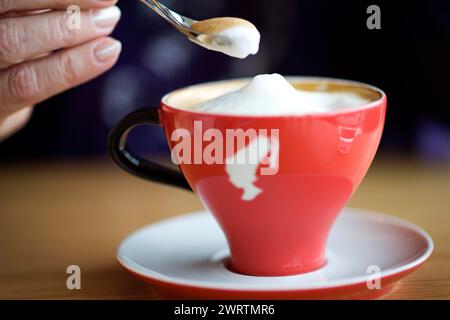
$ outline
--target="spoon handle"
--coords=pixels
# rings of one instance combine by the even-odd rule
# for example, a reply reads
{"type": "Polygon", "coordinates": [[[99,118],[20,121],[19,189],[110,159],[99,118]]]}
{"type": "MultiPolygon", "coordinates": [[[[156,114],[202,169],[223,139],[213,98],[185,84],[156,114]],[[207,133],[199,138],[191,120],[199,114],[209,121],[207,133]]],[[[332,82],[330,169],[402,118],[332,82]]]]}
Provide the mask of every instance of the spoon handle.
{"type": "Polygon", "coordinates": [[[192,33],[190,29],[192,25],[196,21],[178,14],[165,6],[158,1],[154,0],[139,0],[143,3],[150,8],[160,16],[176,27],[178,29],[181,31],[192,33]]]}

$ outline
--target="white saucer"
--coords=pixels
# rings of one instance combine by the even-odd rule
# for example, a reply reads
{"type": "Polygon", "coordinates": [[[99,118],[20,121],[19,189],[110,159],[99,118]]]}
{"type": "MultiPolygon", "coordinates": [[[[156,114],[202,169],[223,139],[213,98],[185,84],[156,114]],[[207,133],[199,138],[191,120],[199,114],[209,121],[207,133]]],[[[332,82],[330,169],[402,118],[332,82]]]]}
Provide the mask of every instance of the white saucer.
{"type": "Polygon", "coordinates": [[[140,229],[125,239],[119,247],[117,255],[118,261],[130,272],[137,277],[159,287],[162,293],[171,297],[190,298],[238,299],[245,298],[257,299],[294,298],[376,298],[390,291],[398,280],[417,268],[429,257],[433,249],[433,241],[427,233],[415,225],[400,219],[381,214],[368,212],[363,210],[345,208],[332,229],[327,248],[327,264],[319,270],[306,274],[278,277],[257,277],[237,274],[226,269],[226,260],[228,253],[225,237],[212,216],[205,211],[175,217],[140,229]],[[367,282],[376,283],[368,278],[378,266],[381,289],[368,289],[367,282]]]}

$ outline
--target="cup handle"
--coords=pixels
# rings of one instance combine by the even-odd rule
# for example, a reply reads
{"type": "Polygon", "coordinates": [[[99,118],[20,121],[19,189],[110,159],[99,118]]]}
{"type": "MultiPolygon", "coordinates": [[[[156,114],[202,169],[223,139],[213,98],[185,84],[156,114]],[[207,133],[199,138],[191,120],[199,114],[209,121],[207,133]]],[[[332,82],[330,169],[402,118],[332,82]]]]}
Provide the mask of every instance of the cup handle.
{"type": "Polygon", "coordinates": [[[129,132],[136,127],[142,125],[156,125],[160,126],[159,115],[159,108],[147,108],[138,110],[128,115],[119,122],[110,132],[108,140],[108,149],[113,160],[123,169],[136,176],[149,180],[187,189],[193,191],[181,172],[142,158],[131,151],[127,144],[127,140],[129,132]]]}

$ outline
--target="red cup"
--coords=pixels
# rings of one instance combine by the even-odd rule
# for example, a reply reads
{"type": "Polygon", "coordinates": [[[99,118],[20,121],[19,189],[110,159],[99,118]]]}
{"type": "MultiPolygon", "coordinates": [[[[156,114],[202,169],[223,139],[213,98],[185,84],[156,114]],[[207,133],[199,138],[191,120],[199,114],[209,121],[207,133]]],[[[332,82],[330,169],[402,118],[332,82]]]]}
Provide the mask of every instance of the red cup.
{"type": "MultiPolygon", "coordinates": [[[[159,108],[140,110],[127,116],[112,130],[109,141],[109,149],[114,160],[124,169],[143,178],[191,189],[198,195],[204,205],[214,216],[223,230],[228,242],[231,255],[230,267],[233,271],[249,275],[266,276],[276,276],[298,274],[313,271],[323,266],[326,262],[325,252],[328,235],[338,215],[364,177],[374,157],[382,135],[386,110],[386,95],[375,87],[357,82],[334,79],[293,77],[288,79],[294,86],[305,90],[352,91],[372,101],[365,105],[327,113],[303,115],[257,116],[214,114],[190,111],[190,105],[213,98],[230,90],[239,88],[249,80],[239,80],[208,83],[177,90],[164,96],[159,108]],[[277,160],[271,174],[262,174],[263,167],[270,167],[269,162],[256,163],[254,177],[245,176],[244,187],[234,180],[243,178],[238,168],[232,175],[227,160],[239,151],[251,148],[252,137],[217,156],[222,162],[208,163],[199,154],[204,156],[213,139],[204,139],[205,132],[213,132],[227,138],[229,130],[242,129],[245,133],[255,129],[257,134],[266,132],[270,147],[263,159],[277,160]],[[131,128],[144,124],[159,124],[164,128],[170,149],[174,152],[182,139],[175,132],[181,132],[184,138],[190,137],[191,163],[184,162],[179,165],[182,173],[142,159],[131,152],[126,145],[127,135],[131,128]],[[269,133],[278,132],[278,138],[269,140],[269,133]]],[[[226,138],[216,144],[226,150],[226,138]]]]}

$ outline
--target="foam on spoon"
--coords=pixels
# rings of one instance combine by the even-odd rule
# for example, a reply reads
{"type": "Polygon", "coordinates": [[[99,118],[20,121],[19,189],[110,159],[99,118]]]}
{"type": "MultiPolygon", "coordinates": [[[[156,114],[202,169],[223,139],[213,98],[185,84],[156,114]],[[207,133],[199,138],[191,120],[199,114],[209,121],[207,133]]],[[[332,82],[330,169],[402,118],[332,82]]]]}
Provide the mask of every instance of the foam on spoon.
{"type": "Polygon", "coordinates": [[[370,101],[361,97],[355,93],[351,92],[304,91],[295,89],[284,77],[278,74],[263,74],[255,77],[249,84],[238,90],[227,93],[217,98],[192,107],[195,111],[211,113],[238,115],[299,115],[317,113],[322,113],[364,105],[370,101]]]}
{"type": "Polygon", "coordinates": [[[260,34],[254,25],[248,21],[240,18],[223,17],[221,18],[216,18],[199,21],[192,25],[192,29],[200,33],[201,33],[197,38],[201,46],[211,50],[221,52],[230,56],[243,59],[251,54],[255,54],[259,51],[260,34]]]}

